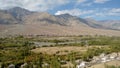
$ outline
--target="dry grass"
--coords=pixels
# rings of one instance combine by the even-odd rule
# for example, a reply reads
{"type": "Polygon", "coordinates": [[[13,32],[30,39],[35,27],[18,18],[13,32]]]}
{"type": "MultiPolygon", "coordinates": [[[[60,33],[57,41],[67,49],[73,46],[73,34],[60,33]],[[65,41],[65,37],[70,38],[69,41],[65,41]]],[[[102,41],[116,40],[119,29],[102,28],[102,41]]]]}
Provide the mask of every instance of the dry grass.
{"type": "Polygon", "coordinates": [[[69,46],[59,47],[55,46],[57,47],[44,47],[33,49],[32,51],[36,53],[40,53],[53,54],[57,54],[55,53],[59,52],[59,54],[66,54],[72,52],[82,52],[87,50],[86,47],[81,47],[73,46],[69,46]]]}
{"type": "MultiPolygon", "coordinates": [[[[55,54],[59,52],[59,55],[63,55],[64,53],[64,55],[72,52],[79,52],[83,53],[83,52],[87,51],[88,47],[74,46],[55,46],[53,47],[42,47],[31,50],[32,52],[39,53],[53,54],[55,54]]],[[[89,46],[89,48],[102,48],[103,46],[89,46]]],[[[103,47],[105,48],[109,48],[106,46],[103,47]]]]}

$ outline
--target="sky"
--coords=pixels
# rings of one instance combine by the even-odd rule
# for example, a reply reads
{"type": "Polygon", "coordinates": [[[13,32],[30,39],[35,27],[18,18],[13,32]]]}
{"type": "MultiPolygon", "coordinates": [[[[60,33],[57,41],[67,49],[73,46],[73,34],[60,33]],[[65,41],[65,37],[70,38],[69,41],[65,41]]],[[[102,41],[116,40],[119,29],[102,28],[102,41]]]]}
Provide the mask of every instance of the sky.
{"type": "Polygon", "coordinates": [[[120,20],[120,0],[0,0],[0,9],[9,9],[15,7],[19,7],[27,9],[31,11],[44,12],[50,12],[48,13],[56,15],[67,14],[65,13],[82,18],[92,18],[98,20],[120,20]]]}

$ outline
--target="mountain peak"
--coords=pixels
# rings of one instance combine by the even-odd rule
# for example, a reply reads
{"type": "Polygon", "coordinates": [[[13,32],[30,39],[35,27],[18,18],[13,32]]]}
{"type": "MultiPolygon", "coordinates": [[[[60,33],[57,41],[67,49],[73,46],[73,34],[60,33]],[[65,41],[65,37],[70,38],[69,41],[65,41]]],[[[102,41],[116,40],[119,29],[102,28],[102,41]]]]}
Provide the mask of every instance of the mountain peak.
{"type": "Polygon", "coordinates": [[[48,15],[46,16],[52,15],[47,12],[40,12],[40,15],[46,15],[44,16],[48,15]]]}
{"type": "Polygon", "coordinates": [[[21,11],[22,10],[27,11],[29,10],[19,7],[14,7],[7,10],[8,11],[14,11],[12,10],[17,11],[21,11]]]}
{"type": "Polygon", "coordinates": [[[61,16],[68,17],[73,16],[67,13],[64,13],[66,14],[61,14],[56,16],[61,16]]]}
{"type": "Polygon", "coordinates": [[[23,17],[32,13],[34,12],[32,12],[20,7],[15,7],[7,10],[6,11],[12,15],[17,19],[21,21],[23,17]]]}
{"type": "Polygon", "coordinates": [[[71,15],[67,13],[66,14],[56,15],[57,17],[66,19],[71,18],[76,18],[76,17],[71,15]]]}

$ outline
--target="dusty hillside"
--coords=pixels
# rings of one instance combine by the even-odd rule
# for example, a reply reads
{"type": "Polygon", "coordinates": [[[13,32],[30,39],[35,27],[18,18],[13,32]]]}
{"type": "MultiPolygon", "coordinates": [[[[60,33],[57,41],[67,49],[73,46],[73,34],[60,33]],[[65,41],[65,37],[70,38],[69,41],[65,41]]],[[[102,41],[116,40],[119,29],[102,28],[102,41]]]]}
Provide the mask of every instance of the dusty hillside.
{"type": "Polygon", "coordinates": [[[23,25],[15,25],[8,29],[6,29],[0,33],[3,35],[13,35],[17,34],[20,35],[18,34],[25,35],[97,35],[95,34],[100,35],[105,35],[112,36],[110,35],[116,36],[120,36],[120,31],[110,30],[98,29],[87,27],[79,27],[79,25],[74,27],[65,26],[55,25],[56,24],[51,25],[47,25],[45,26],[37,24],[27,24],[23,25]]]}

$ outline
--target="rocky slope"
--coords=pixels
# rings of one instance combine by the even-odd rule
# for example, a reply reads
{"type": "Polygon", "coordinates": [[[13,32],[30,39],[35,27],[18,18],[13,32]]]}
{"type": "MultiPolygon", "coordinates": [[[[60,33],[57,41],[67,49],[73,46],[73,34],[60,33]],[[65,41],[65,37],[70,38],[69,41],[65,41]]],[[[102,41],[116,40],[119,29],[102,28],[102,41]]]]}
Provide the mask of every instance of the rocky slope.
{"type": "Polygon", "coordinates": [[[0,24],[7,24],[5,25],[9,24],[13,24],[17,23],[17,21],[11,14],[6,12],[2,10],[0,10],[0,24]]]}

